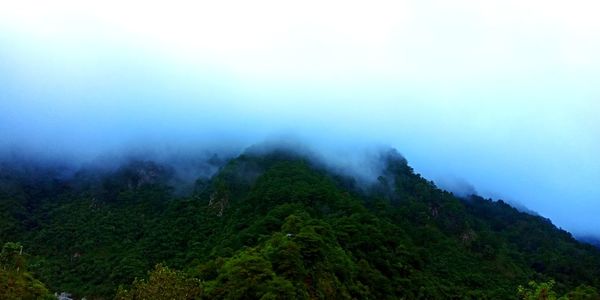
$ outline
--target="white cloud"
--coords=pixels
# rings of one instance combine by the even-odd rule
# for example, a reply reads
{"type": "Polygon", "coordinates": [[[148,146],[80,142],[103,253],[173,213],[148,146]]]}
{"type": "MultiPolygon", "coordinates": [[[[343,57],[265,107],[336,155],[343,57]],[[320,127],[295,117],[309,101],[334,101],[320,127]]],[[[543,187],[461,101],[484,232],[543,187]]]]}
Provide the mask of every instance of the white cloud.
{"type": "Polygon", "coordinates": [[[45,146],[101,148],[144,139],[158,140],[172,134],[171,140],[222,135],[251,140],[278,130],[295,130],[325,142],[335,136],[367,142],[386,142],[398,147],[427,176],[459,175],[472,182],[479,191],[501,192],[575,229],[598,221],[573,219],[569,216],[587,209],[600,213],[598,188],[589,188],[590,182],[600,179],[600,166],[596,157],[600,149],[600,90],[597,85],[600,74],[600,29],[600,2],[591,0],[417,1],[127,1],[23,0],[0,3],[0,100],[4,105],[0,114],[0,130],[8,132],[3,143],[19,141],[45,146]],[[575,198],[580,199],[576,207],[563,204],[575,198]]]}

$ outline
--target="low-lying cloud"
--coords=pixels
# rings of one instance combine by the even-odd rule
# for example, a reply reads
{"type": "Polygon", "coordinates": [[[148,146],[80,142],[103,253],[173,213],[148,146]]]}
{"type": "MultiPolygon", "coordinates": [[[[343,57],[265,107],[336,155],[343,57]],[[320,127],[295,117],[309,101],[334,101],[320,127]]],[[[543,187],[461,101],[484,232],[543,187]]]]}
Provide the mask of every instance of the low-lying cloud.
{"type": "Polygon", "coordinates": [[[9,5],[0,12],[0,148],[3,154],[60,159],[81,163],[132,153],[175,156],[188,156],[211,149],[234,154],[251,145],[273,139],[299,141],[337,165],[368,178],[374,171],[367,157],[383,145],[397,148],[417,171],[445,188],[463,190],[472,186],[480,195],[511,200],[549,217],[560,227],[582,234],[599,234],[600,194],[600,161],[596,156],[600,149],[600,90],[596,85],[600,69],[600,23],[594,13],[598,7],[594,1],[577,1],[569,4],[553,1],[493,1],[485,5],[471,1],[448,3],[426,3],[419,1],[378,1],[367,4],[340,2],[324,5],[311,1],[286,5],[278,1],[260,1],[249,5],[228,3],[208,5],[177,0],[168,6],[145,3],[124,6],[112,1],[92,6],[66,0],[34,5],[23,0],[9,5]]]}

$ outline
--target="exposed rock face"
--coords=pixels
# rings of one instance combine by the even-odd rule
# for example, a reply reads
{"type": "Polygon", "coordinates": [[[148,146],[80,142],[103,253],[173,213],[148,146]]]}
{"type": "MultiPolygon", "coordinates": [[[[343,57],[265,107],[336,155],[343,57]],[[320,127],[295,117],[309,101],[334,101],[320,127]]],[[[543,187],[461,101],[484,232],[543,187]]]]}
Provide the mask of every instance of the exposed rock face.
{"type": "Polygon", "coordinates": [[[59,294],[56,294],[55,292],[55,296],[56,296],[58,300],[73,300],[72,295],[69,293],[63,292],[59,294]]]}
{"type": "Polygon", "coordinates": [[[229,202],[229,194],[226,192],[215,191],[215,192],[211,194],[209,202],[209,207],[214,210],[219,217],[222,216],[225,209],[228,206],[229,202]]]}

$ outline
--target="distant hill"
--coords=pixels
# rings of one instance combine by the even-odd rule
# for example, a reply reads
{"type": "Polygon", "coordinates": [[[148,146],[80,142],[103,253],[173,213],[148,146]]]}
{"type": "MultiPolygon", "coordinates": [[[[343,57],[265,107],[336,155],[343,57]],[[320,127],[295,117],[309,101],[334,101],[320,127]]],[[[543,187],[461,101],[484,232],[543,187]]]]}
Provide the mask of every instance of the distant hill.
{"type": "Polygon", "coordinates": [[[394,150],[381,152],[382,171],[375,182],[367,185],[349,176],[330,171],[323,163],[292,151],[276,150],[262,152],[249,151],[233,159],[219,161],[218,171],[212,176],[198,178],[185,196],[178,192],[173,168],[151,161],[131,161],[117,168],[99,170],[88,168],[69,173],[45,167],[21,168],[5,163],[0,170],[0,242],[19,242],[28,256],[28,271],[54,292],[66,292],[89,299],[161,299],[379,299],[516,299],[544,293],[568,294],[572,299],[599,299],[596,289],[600,287],[600,249],[578,241],[543,217],[523,213],[504,202],[473,196],[464,200],[440,189],[414,172],[405,159],[394,150]]]}
{"type": "Polygon", "coordinates": [[[577,237],[578,240],[582,242],[590,244],[598,248],[600,248],[600,238],[592,236],[584,236],[582,237],[577,237]]]}

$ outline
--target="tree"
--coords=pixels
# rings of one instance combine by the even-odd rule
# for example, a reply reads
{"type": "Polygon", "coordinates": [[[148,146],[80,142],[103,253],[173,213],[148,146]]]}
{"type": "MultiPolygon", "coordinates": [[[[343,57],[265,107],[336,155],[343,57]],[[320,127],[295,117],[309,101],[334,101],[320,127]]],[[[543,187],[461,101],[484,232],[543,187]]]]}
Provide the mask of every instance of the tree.
{"type": "Polygon", "coordinates": [[[8,242],[4,244],[4,245],[0,254],[0,263],[2,266],[3,270],[11,271],[13,270],[18,272],[20,271],[24,271],[25,264],[25,260],[22,254],[23,246],[19,243],[8,242]]]}
{"type": "Polygon", "coordinates": [[[555,283],[554,279],[547,282],[539,283],[534,281],[530,281],[527,288],[522,286],[518,286],[518,293],[520,298],[524,300],[556,300],[558,295],[552,290],[555,283]]]}
{"type": "Polygon", "coordinates": [[[552,290],[556,282],[554,280],[550,280],[542,283],[538,283],[534,281],[530,281],[527,288],[520,286],[518,288],[518,292],[520,299],[527,300],[599,300],[600,296],[595,288],[589,286],[583,285],[578,286],[575,290],[569,292],[561,297],[558,297],[556,293],[552,290]]]}
{"type": "Polygon", "coordinates": [[[198,279],[190,278],[183,273],[178,271],[172,270],[165,266],[158,264],[153,271],[149,272],[149,280],[140,279],[136,279],[129,290],[120,285],[115,299],[120,300],[147,299],[145,300],[162,299],[196,299],[201,297],[203,291],[202,284],[198,279]]]}
{"type": "Polygon", "coordinates": [[[0,300],[19,299],[55,299],[41,282],[34,278],[30,273],[26,272],[26,261],[23,254],[23,246],[19,243],[6,242],[4,245],[0,254],[0,300]]]}

